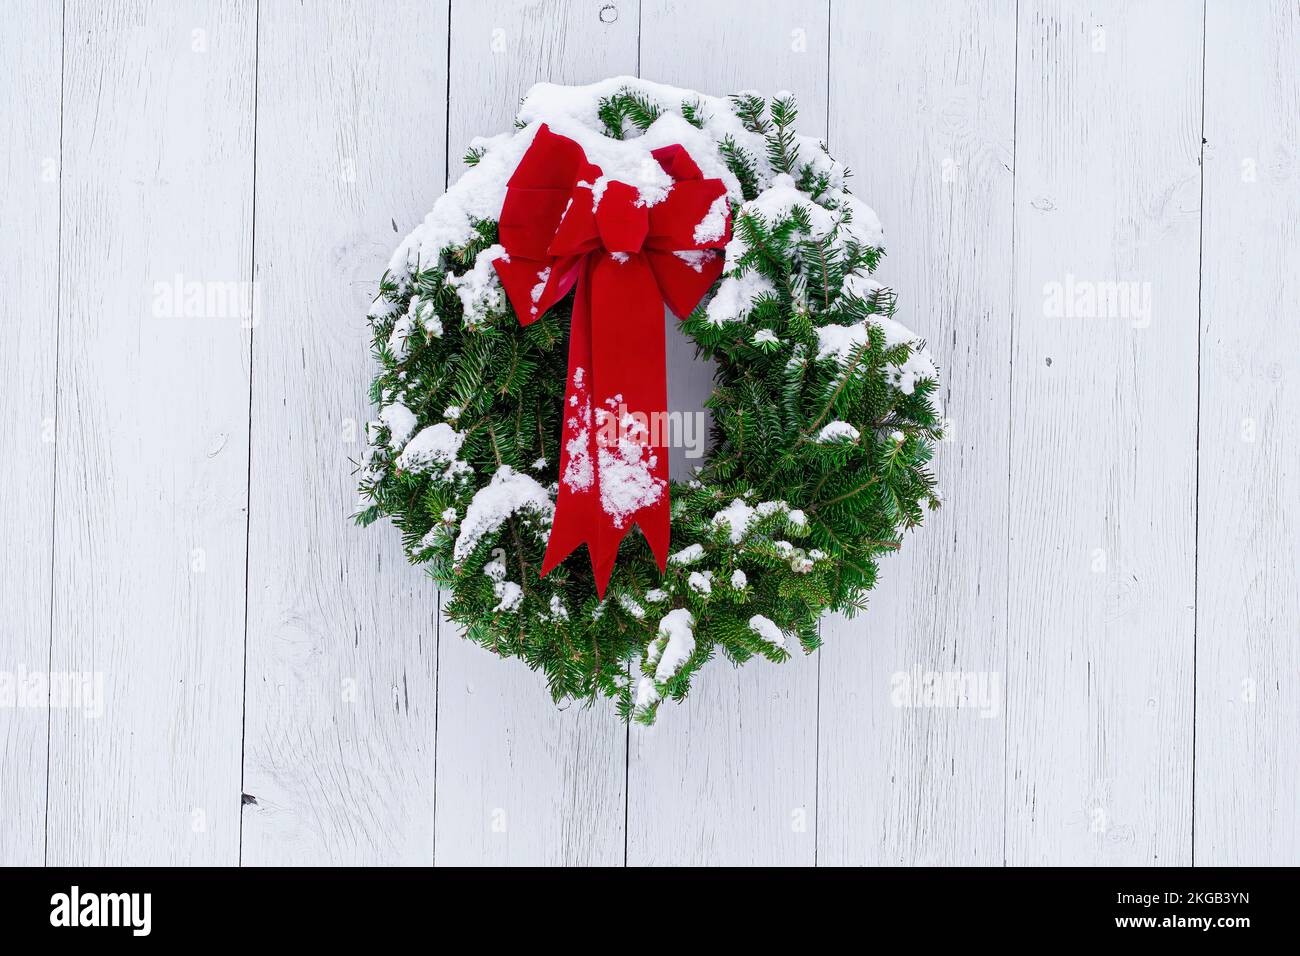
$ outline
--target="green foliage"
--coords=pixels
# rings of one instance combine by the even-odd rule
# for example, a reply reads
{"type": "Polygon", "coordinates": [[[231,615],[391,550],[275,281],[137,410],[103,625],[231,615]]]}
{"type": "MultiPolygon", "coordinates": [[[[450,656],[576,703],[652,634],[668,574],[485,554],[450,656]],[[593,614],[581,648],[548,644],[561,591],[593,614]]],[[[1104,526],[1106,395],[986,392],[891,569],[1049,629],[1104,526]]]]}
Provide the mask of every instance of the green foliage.
{"type": "Polygon", "coordinates": [[[605,128],[606,135],[619,139],[623,138],[630,126],[642,131],[647,130],[660,115],[660,108],[640,93],[629,90],[624,90],[600,101],[598,115],[605,128]]]}
{"type": "MultiPolygon", "coordinates": [[[[895,309],[892,292],[848,279],[874,270],[882,252],[855,239],[842,192],[843,168],[800,154],[793,101],[744,95],[732,100],[747,141],[725,136],[718,149],[749,200],[779,172],[788,173],[823,209],[838,210],[838,227],[820,235],[807,209],[798,204],[769,222],[755,211],[737,214],[730,276],[758,273],[767,285],[742,320],[714,324],[702,306],[681,327],[717,365],[709,453],[695,481],[672,484],[672,550],[701,546],[702,558],[659,571],[641,534],[626,536],[604,601],[597,597],[585,548],[539,579],[548,526],[538,514],[519,510],[458,561],[453,553],[461,522],[475,494],[505,465],[553,487],[557,481],[571,296],[525,329],[505,301],[469,318],[450,280],[471,270],[478,255],[497,240],[493,222],[480,223],[474,240],[405,277],[385,276],[371,319],[379,371],[370,395],[378,405],[405,404],[424,428],[446,420],[462,437],[458,467],[402,468],[387,425],[373,425],[373,449],[361,468],[362,524],[388,516],[398,528],[412,561],[424,565],[445,593],[442,610],[476,642],[543,672],[555,699],[612,697],[625,718],[651,722],[659,699],[684,697],[700,667],[719,654],[739,664],[760,657],[779,663],[799,645],[806,653],[818,647],[817,621],[827,610],[852,614],[864,608],[882,554],[891,553],[937,501],[930,457],[941,432],[934,404],[936,381],[924,376],[909,391],[898,386],[899,369],[913,358],[913,346],[887,337],[884,323],[895,309]],[[684,665],[661,680],[634,677],[636,664],[647,670],[663,615],[680,607],[693,615],[695,643],[684,665]],[[818,329],[864,325],[868,333],[841,358],[823,356],[818,329]],[[738,542],[718,515],[738,501],[755,511],[738,542]],[[761,614],[785,634],[784,647],[769,642],[750,625],[761,614]],[[820,431],[832,421],[850,424],[858,438],[823,442],[820,431]],[[517,606],[504,599],[493,562],[522,591],[517,606]],[[405,316],[412,318],[405,348],[389,341],[405,316]],[[440,334],[420,320],[429,310],[440,320],[440,334]]],[[[647,128],[664,108],[629,90],[601,101],[600,118],[610,136],[647,128]]],[[[693,100],[679,107],[687,120],[703,128],[706,107],[693,100]]]]}
{"type": "Polygon", "coordinates": [[[798,149],[794,124],[797,117],[797,110],[793,96],[786,95],[774,98],[770,107],[773,129],[767,136],[769,162],[773,169],[793,175],[798,173],[798,149]]]}
{"type": "Polygon", "coordinates": [[[739,146],[733,137],[728,135],[719,142],[719,151],[729,168],[739,181],[742,191],[742,197],[747,201],[755,198],[758,193],[758,172],[754,158],[744,148],[739,146]]]}
{"type": "Polygon", "coordinates": [[[686,100],[681,105],[681,115],[689,122],[698,128],[703,128],[704,123],[703,108],[699,100],[686,100]]]}
{"type": "Polygon", "coordinates": [[[731,97],[733,109],[747,130],[758,135],[765,135],[769,132],[770,124],[765,115],[767,108],[767,104],[764,98],[754,93],[748,92],[735,94],[731,97]]]}

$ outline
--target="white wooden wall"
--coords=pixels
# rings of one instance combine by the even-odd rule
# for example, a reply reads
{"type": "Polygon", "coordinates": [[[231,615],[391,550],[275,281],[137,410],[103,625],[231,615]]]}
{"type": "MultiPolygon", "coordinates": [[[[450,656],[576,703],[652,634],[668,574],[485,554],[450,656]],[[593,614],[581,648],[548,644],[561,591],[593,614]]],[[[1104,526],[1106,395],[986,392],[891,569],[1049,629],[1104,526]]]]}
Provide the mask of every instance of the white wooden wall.
{"type": "Polygon", "coordinates": [[[7,449],[0,509],[0,672],[101,674],[103,714],[0,701],[0,864],[1177,864],[1300,863],[1300,325],[1300,0],[858,0],[335,0],[14,0],[0,42],[4,142],[0,154],[0,435],[7,449]],[[438,594],[403,558],[395,534],[350,524],[370,368],[364,312],[391,248],[458,173],[470,137],[503,129],[533,81],[588,82],[622,72],[709,91],[794,90],[804,131],[824,135],[886,224],[889,252],[880,271],[941,362],[951,434],[936,458],[947,504],[888,562],[868,615],[823,622],[824,651],[782,666],[712,664],[685,705],[665,708],[655,729],[625,728],[607,707],[553,709],[538,676],[464,642],[439,615],[438,594]],[[959,672],[996,682],[995,707],[900,708],[890,695],[896,673],[959,672]],[[1063,282],[1132,282],[1150,298],[1150,315],[1074,318],[1048,315],[1045,287],[1063,282]],[[156,288],[177,279],[236,284],[241,298],[223,318],[167,315],[156,288]]]}

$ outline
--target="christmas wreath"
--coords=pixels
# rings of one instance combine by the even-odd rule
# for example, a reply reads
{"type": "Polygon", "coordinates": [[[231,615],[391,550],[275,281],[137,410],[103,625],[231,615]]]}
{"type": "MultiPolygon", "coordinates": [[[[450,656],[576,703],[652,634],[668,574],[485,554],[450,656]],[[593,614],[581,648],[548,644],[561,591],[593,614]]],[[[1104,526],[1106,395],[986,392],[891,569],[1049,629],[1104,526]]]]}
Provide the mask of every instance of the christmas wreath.
{"type": "Polygon", "coordinates": [[[683,698],[693,675],[719,650],[734,661],[786,659],[795,641],[808,653],[818,646],[821,613],[862,609],[878,563],[938,500],[929,463],[940,429],[935,406],[936,370],[921,341],[893,318],[894,295],[869,276],[883,253],[878,217],[845,187],[848,172],[816,139],[796,134],[794,98],[743,93],[725,99],[623,77],[584,87],[536,85],[523,101],[514,132],[473,141],[466,172],[395,252],[369,317],[379,371],[370,393],[379,410],[361,466],[362,524],[387,515],[400,530],[411,562],[424,565],[446,594],[442,611],[474,641],[544,672],[554,699],[613,697],[624,717],[650,723],[664,697],[683,698]],[[666,408],[664,306],[701,353],[716,362],[708,455],[689,481],[669,481],[664,436],[655,428],[666,408]]]}

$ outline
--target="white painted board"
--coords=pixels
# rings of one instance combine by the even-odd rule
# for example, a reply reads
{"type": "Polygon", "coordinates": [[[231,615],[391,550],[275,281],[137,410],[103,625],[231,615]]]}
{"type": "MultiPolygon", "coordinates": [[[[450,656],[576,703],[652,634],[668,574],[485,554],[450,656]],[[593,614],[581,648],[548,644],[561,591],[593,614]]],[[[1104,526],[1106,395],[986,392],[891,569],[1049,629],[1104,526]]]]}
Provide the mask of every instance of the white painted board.
{"type": "MultiPolygon", "coordinates": [[[[1287,679],[1296,672],[1296,301],[1300,12],[1290,0],[1011,3],[607,0],[339,4],[200,0],[23,0],[0,42],[7,135],[0,147],[0,394],[8,494],[0,507],[0,670],[88,675],[89,704],[0,707],[0,864],[663,863],[1294,863],[1300,853],[1300,713],[1287,679]],[[942,367],[952,435],[936,457],[946,503],[884,568],[867,616],[824,622],[824,651],[786,665],[710,666],[684,705],[666,704],[654,729],[624,728],[610,708],[555,710],[539,676],[465,642],[438,617],[436,589],[402,554],[395,530],[351,525],[371,366],[364,313],[391,250],[459,171],[470,137],[505,130],[529,84],[636,74],[707,91],[792,89],[803,106],[800,130],[824,133],[886,225],[887,255],[878,274],[899,292],[899,318],[926,336],[942,367]],[[896,674],[966,674],[1001,707],[895,707],[896,674]],[[1138,298],[1106,315],[1055,315],[1049,298],[1109,293],[1131,282],[1138,298]]],[[[669,381],[704,391],[680,348],[669,381]]]]}
{"type": "Polygon", "coordinates": [[[55,865],[235,864],[238,860],[249,369],[247,315],[252,230],[254,3],[70,2],[66,4],[60,285],[57,492],[51,670],[102,680],[102,717],[72,708],[51,711],[48,863],[55,865]]]}
{"type": "Polygon", "coordinates": [[[1180,2],[1087,4],[1022,0],[1019,9],[1015,207],[1015,296],[1011,406],[1006,862],[1010,864],[1189,864],[1191,860],[1193,640],[1202,17],[1199,5],[1180,2]]]}
{"type": "Polygon", "coordinates": [[[11,768],[0,774],[0,807],[4,808],[0,837],[0,866],[38,865],[44,862],[47,734],[49,714],[40,697],[23,700],[29,677],[47,672],[50,647],[52,529],[54,501],[56,373],[59,278],[59,181],[62,69],[62,9],[44,0],[26,0],[9,14],[27,29],[0,31],[0,114],[6,118],[5,146],[0,150],[0,222],[5,224],[0,265],[0,446],[9,451],[4,469],[6,492],[0,501],[0,683],[0,767],[11,768]]]}
{"type": "Polygon", "coordinates": [[[248,648],[244,771],[243,858],[244,864],[432,864],[436,696],[436,586],[407,563],[395,528],[354,526],[359,500],[352,463],[362,452],[373,364],[365,316],[393,246],[423,216],[440,182],[445,154],[446,5],[392,0],[378,5],[262,4],[259,37],[256,265],[261,301],[254,333],[248,648]]]}
{"type": "MultiPolygon", "coordinates": [[[[626,730],[609,704],[558,710],[550,699],[543,676],[517,661],[504,661],[462,637],[454,623],[442,621],[440,639],[437,824],[437,865],[622,864],[624,857],[626,730]]],[[[516,0],[488,5],[452,3],[448,150],[454,177],[462,167],[459,162],[473,137],[509,130],[521,98],[535,81],[582,83],[636,70],[636,3],[621,0],[601,20],[602,3],[580,0],[531,3],[516,0]]]]}
{"type": "Polygon", "coordinates": [[[1300,10],[1294,3],[1210,3],[1207,8],[1205,66],[1205,164],[1201,315],[1200,457],[1196,676],[1195,857],[1196,865],[1294,865],[1300,853],[1300,703],[1294,689],[1300,665],[1300,426],[1300,278],[1300,104],[1300,10]]]}
{"type": "Polygon", "coordinates": [[[897,318],[925,338],[941,370],[940,402],[948,412],[947,439],[938,447],[934,464],[944,503],[880,565],[880,579],[866,613],[823,623],[818,820],[819,864],[996,865],[1002,861],[1005,698],[1008,394],[1010,366],[1015,3],[1003,2],[953,9],[949,3],[834,5],[831,62],[831,149],[856,172],[851,185],[879,213],[886,231],[886,254],[876,276],[897,294],[897,318]],[[953,681],[957,692],[927,699],[922,687],[953,681]]]}
{"type": "MultiPolygon", "coordinates": [[[[757,658],[738,669],[720,653],[696,675],[687,700],[662,704],[654,728],[633,725],[630,732],[628,841],[628,863],[635,865],[748,864],[812,865],[815,849],[817,659],[798,653],[780,666],[757,658]]],[[[758,3],[735,0],[705,5],[667,0],[647,0],[642,5],[641,76],[718,96],[750,88],[769,96],[785,89],[795,93],[800,111],[796,128],[805,135],[825,136],[827,4],[780,1],[758,3]]],[[[687,384],[706,397],[712,388],[707,368],[692,364],[690,344],[678,334],[670,351],[669,389],[687,384]]]]}

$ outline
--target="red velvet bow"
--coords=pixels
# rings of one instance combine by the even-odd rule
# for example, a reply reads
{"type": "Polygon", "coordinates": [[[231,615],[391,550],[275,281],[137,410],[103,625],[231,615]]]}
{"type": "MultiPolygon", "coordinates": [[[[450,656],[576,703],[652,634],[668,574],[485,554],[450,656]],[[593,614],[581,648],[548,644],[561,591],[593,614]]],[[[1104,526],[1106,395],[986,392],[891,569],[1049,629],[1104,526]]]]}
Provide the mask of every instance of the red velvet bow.
{"type": "Polygon", "coordinates": [[[587,543],[598,592],[603,598],[622,538],[633,523],[640,526],[662,571],[666,565],[670,525],[666,431],[665,303],[679,318],[686,318],[723,271],[723,258],[716,250],[729,240],[730,222],[725,203],[713,206],[726,192],[721,179],[705,179],[685,149],[677,144],[652,151],[654,157],[674,181],[665,198],[647,206],[632,185],[605,179],[576,142],[542,125],[510,180],[498,224],[499,238],[507,253],[493,263],[522,325],[531,324],[577,285],[572,312],[557,507],[541,572],[544,576],[582,543],[587,543]]]}

